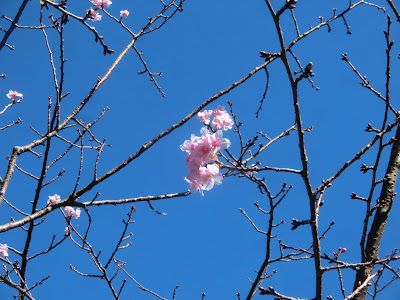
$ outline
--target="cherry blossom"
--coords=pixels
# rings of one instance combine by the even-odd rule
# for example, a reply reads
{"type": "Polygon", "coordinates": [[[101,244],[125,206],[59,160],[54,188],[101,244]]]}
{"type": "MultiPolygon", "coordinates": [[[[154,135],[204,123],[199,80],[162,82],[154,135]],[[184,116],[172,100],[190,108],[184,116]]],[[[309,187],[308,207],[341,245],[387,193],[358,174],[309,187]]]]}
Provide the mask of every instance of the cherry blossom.
{"type": "Polygon", "coordinates": [[[55,204],[61,200],[59,195],[57,194],[56,194],[52,196],[49,196],[49,198],[47,202],[50,206],[51,205],[55,204]]]}
{"type": "Polygon", "coordinates": [[[7,244],[1,244],[0,242],[0,254],[3,258],[8,257],[8,248],[7,244]]]}
{"type": "Polygon", "coordinates": [[[222,149],[227,149],[231,144],[229,140],[225,138],[222,138],[223,133],[221,132],[223,131],[219,130],[209,137],[211,138],[210,139],[212,144],[213,152],[215,152],[215,153],[222,149]]]}
{"type": "Polygon", "coordinates": [[[79,218],[81,213],[81,209],[79,208],[77,208],[74,212],[74,209],[71,213],[71,216],[75,218],[75,219],[79,218]]]}
{"type": "Polygon", "coordinates": [[[198,115],[198,119],[199,117],[200,122],[206,125],[209,125],[210,123],[210,119],[213,115],[213,111],[211,110],[204,110],[203,112],[199,112],[198,115]]]}
{"type": "Polygon", "coordinates": [[[214,110],[214,117],[211,125],[214,130],[218,129],[225,130],[232,129],[233,123],[233,121],[230,115],[226,112],[224,107],[222,106],[218,106],[216,110],[214,110]]]}
{"type": "Polygon", "coordinates": [[[205,167],[201,167],[199,170],[199,176],[197,181],[201,184],[202,188],[208,191],[212,189],[216,183],[216,185],[218,185],[222,183],[223,176],[219,173],[219,169],[217,165],[215,164],[209,164],[205,167]]]}
{"type": "Polygon", "coordinates": [[[94,4],[96,8],[109,7],[112,3],[112,1],[108,0],[94,0],[93,3],[94,4]]]}
{"type": "Polygon", "coordinates": [[[218,106],[214,111],[212,110],[204,110],[203,112],[199,112],[198,115],[199,121],[206,125],[210,125],[210,121],[211,123],[211,127],[215,130],[226,130],[231,129],[233,125],[233,121],[231,117],[226,111],[224,107],[225,106],[218,106]],[[213,118],[212,123],[211,120],[212,116],[213,118]]]}
{"type": "Polygon", "coordinates": [[[73,207],[69,206],[67,206],[64,208],[66,216],[70,217],[74,217],[76,219],[80,217],[81,212],[80,208],[77,208],[76,211],[73,207]]]}
{"type": "MultiPolygon", "coordinates": [[[[199,137],[192,134],[190,140],[186,140],[180,147],[181,150],[188,153],[185,158],[186,160],[186,166],[189,172],[185,179],[189,184],[189,189],[190,193],[196,193],[198,190],[203,197],[203,190],[211,190],[214,186],[222,183],[223,176],[220,174],[218,165],[211,162],[217,160],[218,152],[223,149],[227,149],[231,144],[229,140],[222,137],[223,133],[221,130],[211,133],[207,127],[202,127],[200,132],[201,136],[199,137]]],[[[216,112],[223,115],[222,108],[219,107],[219,111],[205,111],[199,115],[199,119],[204,123],[204,121],[216,112]]]]}
{"type": "Polygon", "coordinates": [[[123,18],[127,18],[129,14],[129,11],[127,10],[122,10],[124,11],[120,11],[120,17],[123,18]]]}
{"type": "Polygon", "coordinates": [[[101,0],[94,0],[93,3],[94,4],[96,8],[101,8],[102,4],[103,6],[103,1],[101,0]]]}
{"type": "Polygon", "coordinates": [[[65,227],[65,229],[64,230],[66,235],[70,234],[69,233],[69,227],[65,227]]]}
{"type": "Polygon", "coordinates": [[[102,1],[103,3],[103,7],[109,7],[112,3],[112,1],[108,0],[104,0],[102,1]]]}
{"type": "Polygon", "coordinates": [[[12,99],[12,100],[14,104],[17,100],[17,97],[20,97],[20,101],[23,97],[24,96],[20,93],[19,93],[16,91],[9,90],[9,93],[7,95],[8,98],[12,99]]]}
{"type": "Polygon", "coordinates": [[[99,14],[97,10],[90,8],[86,11],[87,18],[91,19],[93,22],[100,21],[102,17],[103,16],[99,14]]]}

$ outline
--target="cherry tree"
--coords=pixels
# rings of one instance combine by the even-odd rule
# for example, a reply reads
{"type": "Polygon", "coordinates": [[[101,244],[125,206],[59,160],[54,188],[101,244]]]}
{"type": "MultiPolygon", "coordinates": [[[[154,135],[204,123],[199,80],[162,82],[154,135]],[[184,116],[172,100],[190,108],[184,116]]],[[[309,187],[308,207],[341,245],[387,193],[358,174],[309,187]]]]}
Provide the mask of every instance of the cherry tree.
{"type": "Polygon", "coordinates": [[[22,299],[87,297],[121,299],[139,297],[143,299],[255,299],[272,297],[276,299],[395,299],[399,286],[398,206],[395,187],[400,165],[400,110],[396,101],[400,92],[395,83],[398,77],[400,51],[394,38],[399,34],[400,12],[393,1],[339,1],[335,4],[318,1],[219,1],[149,0],[145,1],[99,0],[78,1],[23,0],[1,3],[0,75],[2,104],[0,131],[2,135],[0,186],[0,295],[22,299]]]}

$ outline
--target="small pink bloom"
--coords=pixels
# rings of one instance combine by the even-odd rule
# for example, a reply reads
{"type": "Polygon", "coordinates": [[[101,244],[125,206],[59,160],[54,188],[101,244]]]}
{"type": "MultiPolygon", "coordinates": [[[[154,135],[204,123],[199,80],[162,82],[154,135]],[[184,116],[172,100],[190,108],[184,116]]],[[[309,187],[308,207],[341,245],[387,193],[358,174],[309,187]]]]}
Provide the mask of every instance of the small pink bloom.
{"type": "Polygon", "coordinates": [[[196,193],[198,190],[200,193],[202,197],[204,195],[203,190],[203,188],[201,186],[196,180],[192,181],[191,181],[186,178],[185,179],[188,183],[189,181],[189,192],[192,193],[196,193]]]}
{"type": "Polygon", "coordinates": [[[91,19],[93,22],[100,21],[102,17],[98,12],[97,10],[90,8],[86,11],[87,17],[87,18],[91,19]]]}
{"type": "Polygon", "coordinates": [[[198,115],[198,119],[199,117],[200,122],[206,125],[207,125],[211,122],[210,121],[211,116],[212,118],[213,112],[212,110],[204,110],[203,112],[199,112],[198,115]]]}
{"type": "Polygon", "coordinates": [[[65,212],[66,216],[70,217],[74,217],[76,219],[80,217],[81,212],[80,208],[77,208],[76,211],[73,207],[69,206],[66,206],[64,210],[65,210],[65,212]]]}
{"type": "Polygon", "coordinates": [[[214,118],[212,122],[212,125],[213,129],[220,130],[226,130],[231,129],[233,125],[233,121],[230,115],[226,112],[224,107],[222,106],[218,106],[216,110],[213,111],[213,114],[214,118]]]}
{"type": "Polygon", "coordinates": [[[69,233],[69,227],[65,227],[65,234],[68,235],[69,233]]]}
{"type": "Polygon", "coordinates": [[[129,11],[127,10],[122,10],[124,11],[120,11],[120,16],[121,18],[125,18],[128,17],[129,13],[129,11]]]}
{"type": "Polygon", "coordinates": [[[8,257],[8,248],[7,244],[0,244],[0,254],[3,258],[8,257]]]}
{"type": "Polygon", "coordinates": [[[210,136],[211,142],[213,148],[213,152],[216,154],[219,150],[223,149],[227,149],[231,144],[229,140],[225,138],[222,138],[223,134],[221,130],[219,130],[210,136]]]}
{"type": "Polygon", "coordinates": [[[70,216],[72,212],[74,209],[70,206],[66,206],[64,209],[67,216],[70,216]]]}
{"type": "Polygon", "coordinates": [[[49,196],[49,198],[47,202],[47,203],[51,205],[55,204],[61,200],[59,195],[56,194],[52,196],[49,196]]]}
{"type": "Polygon", "coordinates": [[[72,211],[71,214],[71,216],[75,218],[76,219],[80,217],[81,212],[80,208],[76,208],[78,209],[72,211]]]}
{"type": "Polygon", "coordinates": [[[103,0],[102,3],[103,7],[109,7],[112,3],[112,1],[108,0],[103,0]]]}
{"type": "Polygon", "coordinates": [[[348,250],[346,248],[342,248],[341,251],[341,253],[344,253],[348,250]]]}
{"type": "Polygon", "coordinates": [[[96,8],[101,8],[102,4],[103,6],[103,1],[101,0],[95,0],[93,1],[96,8]]]}
{"type": "Polygon", "coordinates": [[[24,96],[20,93],[19,93],[16,91],[9,90],[9,93],[7,95],[8,98],[12,99],[13,103],[15,103],[17,99],[17,97],[20,97],[20,101],[23,97],[24,96]]]}
{"type": "Polygon", "coordinates": [[[197,142],[199,138],[193,134],[191,136],[191,140],[185,140],[183,144],[180,147],[181,150],[189,153],[195,149],[197,142]]]}
{"type": "Polygon", "coordinates": [[[202,185],[203,189],[208,191],[212,189],[216,183],[216,185],[218,185],[222,183],[223,176],[219,173],[219,168],[214,164],[208,164],[207,167],[201,167],[199,170],[199,177],[198,182],[202,185]]]}
{"type": "Polygon", "coordinates": [[[93,0],[93,4],[94,4],[96,8],[108,7],[113,3],[109,0],[93,0]]]}

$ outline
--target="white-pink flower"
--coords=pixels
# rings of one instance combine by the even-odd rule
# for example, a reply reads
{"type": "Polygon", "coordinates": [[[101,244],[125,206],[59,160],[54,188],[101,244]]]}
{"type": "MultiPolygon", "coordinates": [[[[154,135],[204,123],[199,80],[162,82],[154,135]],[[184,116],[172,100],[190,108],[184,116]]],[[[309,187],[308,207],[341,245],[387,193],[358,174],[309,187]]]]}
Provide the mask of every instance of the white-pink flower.
{"type": "Polygon", "coordinates": [[[210,121],[210,119],[213,115],[213,111],[211,110],[204,110],[203,112],[199,112],[198,115],[198,119],[199,117],[200,122],[206,125],[209,125],[210,121]]]}
{"type": "Polygon", "coordinates": [[[7,244],[0,244],[0,254],[3,258],[8,257],[8,248],[7,244]]]}
{"type": "Polygon", "coordinates": [[[77,208],[76,211],[73,207],[69,206],[67,206],[64,208],[66,216],[70,217],[74,217],[76,219],[80,217],[81,212],[80,208],[77,208]]]}
{"type": "Polygon", "coordinates": [[[203,194],[203,190],[202,186],[196,181],[197,180],[191,181],[186,178],[185,179],[188,183],[189,181],[189,192],[192,193],[196,193],[198,191],[200,192],[201,196],[205,195],[203,194]]]}
{"type": "Polygon", "coordinates": [[[81,209],[80,208],[76,208],[78,209],[72,211],[71,214],[71,216],[75,218],[75,219],[79,218],[81,213],[81,209]]]}
{"type": "Polygon", "coordinates": [[[93,0],[93,4],[94,4],[96,8],[108,7],[113,3],[109,0],[93,0]]]}
{"type": "Polygon", "coordinates": [[[218,106],[216,110],[215,109],[213,113],[214,117],[211,125],[214,130],[226,130],[231,129],[234,123],[230,115],[226,112],[224,107],[222,106],[218,106]]]}
{"type": "Polygon", "coordinates": [[[219,172],[219,167],[215,164],[211,164],[211,161],[216,159],[218,152],[222,149],[227,149],[231,144],[229,140],[222,137],[223,134],[221,129],[214,133],[210,133],[206,126],[201,129],[201,137],[191,135],[191,140],[186,140],[180,147],[181,150],[187,152],[186,161],[186,166],[190,173],[184,178],[189,184],[189,191],[192,193],[199,191],[203,197],[203,190],[210,190],[216,185],[221,184],[223,177],[219,172]]]}
{"type": "Polygon", "coordinates": [[[103,1],[101,0],[94,0],[93,3],[94,4],[96,8],[101,8],[102,4],[103,6],[103,1]]]}
{"type": "Polygon", "coordinates": [[[103,3],[103,7],[109,7],[112,3],[112,1],[108,0],[104,0],[102,1],[103,3]]]}
{"type": "Polygon", "coordinates": [[[183,144],[180,147],[181,150],[189,153],[194,150],[195,147],[199,138],[193,134],[191,136],[191,140],[185,140],[183,144]]]}
{"type": "Polygon", "coordinates": [[[214,153],[216,153],[222,149],[227,149],[231,144],[229,140],[225,138],[222,138],[223,134],[224,133],[220,130],[218,130],[218,131],[211,135],[210,137],[212,148],[214,153]]]}
{"type": "Polygon", "coordinates": [[[19,93],[16,91],[9,90],[9,93],[7,95],[8,98],[12,99],[13,102],[16,102],[18,96],[19,98],[20,96],[20,101],[23,97],[24,96],[20,93],[19,93]]]}
{"type": "Polygon", "coordinates": [[[125,18],[129,16],[129,11],[127,10],[122,10],[124,11],[120,11],[120,16],[121,18],[125,18]]]}
{"type": "Polygon", "coordinates": [[[66,206],[64,209],[67,216],[71,215],[71,213],[73,209],[74,208],[70,206],[66,206]]]}
{"type": "Polygon", "coordinates": [[[223,176],[219,173],[219,169],[216,164],[208,164],[207,167],[201,167],[199,170],[199,176],[197,180],[197,182],[201,185],[203,189],[208,191],[212,189],[214,185],[218,185],[222,183],[223,176]]]}
{"type": "Polygon", "coordinates": [[[65,229],[64,230],[66,235],[70,234],[69,233],[69,227],[65,227],[65,229]]]}
{"type": "Polygon", "coordinates": [[[89,8],[86,12],[87,18],[88,18],[94,22],[99,21],[100,21],[102,17],[98,12],[96,9],[89,8]]]}
{"type": "Polygon", "coordinates": [[[47,202],[50,206],[51,205],[55,204],[61,200],[59,195],[57,194],[56,194],[52,196],[49,196],[49,198],[47,202]]]}

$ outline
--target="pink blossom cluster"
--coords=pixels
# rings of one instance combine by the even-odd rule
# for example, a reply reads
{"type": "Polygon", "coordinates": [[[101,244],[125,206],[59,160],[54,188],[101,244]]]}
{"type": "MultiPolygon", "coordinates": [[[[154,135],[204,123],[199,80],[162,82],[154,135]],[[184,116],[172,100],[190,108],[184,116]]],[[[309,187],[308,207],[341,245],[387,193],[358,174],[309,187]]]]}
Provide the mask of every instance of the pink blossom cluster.
{"type": "Polygon", "coordinates": [[[76,211],[73,207],[69,206],[66,206],[64,210],[65,210],[65,212],[66,216],[75,218],[76,219],[80,217],[81,212],[80,208],[77,208],[76,211]]]}
{"type": "Polygon", "coordinates": [[[0,254],[3,258],[8,257],[8,248],[7,244],[1,244],[0,242],[0,254]]]}
{"type": "Polygon", "coordinates": [[[213,110],[204,110],[203,112],[199,112],[198,115],[199,121],[206,125],[211,125],[211,127],[215,130],[225,130],[232,129],[233,123],[232,117],[228,114],[223,106],[218,106],[217,109],[213,110]],[[213,120],[211,121],[212,116],[213,120]]]}
{"type": "MultiPolygon", "coordinates": [[[[92,4],[93,3],[95,7],[96,8],[89,8],[86,12],[86,18],[87,18],[93,21],[93,22],[100,21],[102,17],[103,16],[99,14],[98,9],[102,9],[106,7],[109,8],[112,3],[112,1],[108,0],[93,0],[92,4]]],[[[128,17],[129,13],[129,11],[127,10],[122,10],[124,11],[120,11],[120,15],[121,19],[124,18],[128,17]]]]}
{"type": "Polygon", "coordinates": [[[49,198],[47,202],[50,206],[51,205],[55,204],[61,200],[59,195],[57,194],[56,194],[52,196],[49,196],[49,198]]]}
{"type": "Polygon", "coordinates": [[[339,247],[338,252],[339,253],[345,253],[347,250],[348,249],[344,248],[339,247]]]}
{"type": "Polygon", "coordinates": [[[220,129],[214,133],[210,133],[206,127],[201,128],[201,138],[192,134],[191,136],[191,140],[186,140],[180,147],[181,150],[187,152],[186,161],[186,166],[190,173],[184,178],[189,184],[189,191],[192,193],[199,191],[203,197],[203,190],[211,190],[216,185],[221,184],[223,177],[220,173],[218,165],[211,163],[212,160],[216,160],[218,152],[222,149],[227,149],[231,144],[229,140],[225,138],[222,138],[223,133],[220,129]]]}
{"type": "Polygon", "coordinates": [[[99,21],[100,21],[102,17],[103,16],[98,13],[97,9],[95,9],[90,8],[86,11],[86,15],[87,17],[88,18],[94,22],[99,21]]]}
{"type": "Polygon", "coordinates": [[[18,100],[22,100],[23,96],[21,93],[19,93],[16,91],[9,90],[9,94],[8,92],[7,96],[10,100],[11,98],[14,104],[17,100],[17,97],[21,98],[18,100]]]}
{"type": "Polygon", "coordinates": [[[112,3],[112,1],[108,0],[94,0],[93,2],[96,8],[109,7],[112,3]]]}

